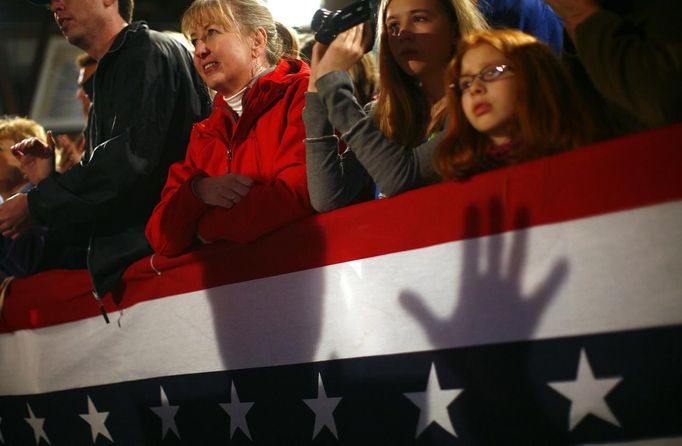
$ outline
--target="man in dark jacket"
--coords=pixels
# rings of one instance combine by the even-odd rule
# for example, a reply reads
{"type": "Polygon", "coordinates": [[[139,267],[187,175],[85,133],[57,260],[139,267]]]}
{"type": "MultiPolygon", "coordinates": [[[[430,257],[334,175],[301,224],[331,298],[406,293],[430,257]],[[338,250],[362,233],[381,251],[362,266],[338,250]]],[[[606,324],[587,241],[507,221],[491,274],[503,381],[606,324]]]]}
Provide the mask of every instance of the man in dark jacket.
{"type": "Polygon", "coordinates": [[[0,206],[0,230],[3,235],[16,238],[38,223],[49,227],[46,251],[42,264],[44,269],[60,267],[88,267],[96,294],[102,296],[113,287],[131,262],[152,252],[144,236],[145,224],[159,197],[170,164],[184,158],[192,124],[208,115],[210,102],[206,88],[195,72],[190,54],[182,45],[166,35],[152,31],[142,22],[131,23],[133,0],[30,0],[34,3],[47,5],[67,40],[85,51],[98,61],[98,69],[90,84],[93,102],[88,121],[86,149],[82,162],[61,175],[54,171],[53,151],[39,142],[27,140],[15,146],[14,151],[26,169],[40,170],[42,179],[31,192],[17,195],[0,206]]]}
{"type": "Polygon", "coordinates": [[[566,41],[565,60],[582,89],[591,99],[595,108],[601,110],[614,127],[617,134],[639,131],[682,121],[682,26],[682,2],[666,0],[545,0],[563,20],[566,32],[571,39],[566,41]]]}

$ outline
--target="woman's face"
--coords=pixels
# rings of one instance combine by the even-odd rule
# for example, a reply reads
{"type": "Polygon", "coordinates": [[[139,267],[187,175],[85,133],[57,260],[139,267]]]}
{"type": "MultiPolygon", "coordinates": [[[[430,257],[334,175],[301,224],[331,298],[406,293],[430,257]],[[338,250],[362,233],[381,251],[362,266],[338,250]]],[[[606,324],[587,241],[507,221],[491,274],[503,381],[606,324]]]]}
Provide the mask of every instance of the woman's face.
{"type": "Polygon", "coordinates": [[[221,25],[213,24],[197,25],[190,34],[190,39],[194,47],[194,64],[197,71],[208,87],[225,96],[230,96],[242,89],[253,78],[254,53],[249,44],[251,39],[245,38],[236,31],[228,31],[221,25]]]}
{"type": "Polygon", "coordinates": [[[455,42],[455,33],[453,27],[448,18],[447,12],[438,0],[393,0],[387,5],[384,26],[391,54],[405,74],[419,78],[424,78],[435,73],[443,73],[452,55],[455,42]]]}
{"type": "Polygon", "coordinates": [[[487,44],[479,44],[466,51],[462,57],[461,66],[461,74],[456,83],[461,93],[461,102],[464,114],[469,122],[476,130],[489,136],[494,144],[498,145],[510,142],[513,135],[513,121],[517,100],[517,83],[509,61],[502,52],[487,44]],[[484,75],[487,81],[481,80],[484,75]]]}

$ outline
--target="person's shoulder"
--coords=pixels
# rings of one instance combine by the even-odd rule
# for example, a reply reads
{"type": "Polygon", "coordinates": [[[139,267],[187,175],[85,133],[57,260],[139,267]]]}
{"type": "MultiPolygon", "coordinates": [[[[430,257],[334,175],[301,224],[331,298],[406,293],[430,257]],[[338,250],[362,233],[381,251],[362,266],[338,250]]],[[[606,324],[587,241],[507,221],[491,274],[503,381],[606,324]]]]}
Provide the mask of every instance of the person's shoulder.
{"type": "Polygon", "coordinates": [[[131,30],[131,34],[128,42],[125,46],[126,57],[137,60],[141,59],[148,63],[161,63],[173,65],[177,63],[185,64],[191,64],[191,54],[186,44],[181,41],[179,36],[174,33],[161,32],[151,29],[143,22],[135,22],[129,27],[137,26],[131,30]]]}
{"type": "Polygon", "coordinates": [[[310,73],[310,69],[303,61],[296,59],[281,59],[277,64],[272,71],[262,78],[261,83],[266,84],[277,85],[277,89],[286,89],[297,86],[297,85],[307,89],[307,84],[310,73]]]}
{"type": "Polygon", "coordinates": [[[158,31],[149,29],[147,33],[148,39],[157,46],[171,46],[175,48],[182,48],[187,51],[192,51],[191,44],[187,40],[183,34],[173,31],[158,31]]]}
{"type": "Polygon", "coordinates": [[[299,59],[281,59],[278,64],[276,70],[280,72],[282,76],[288,76],[295,79],[302,78],[307,79],[310,75],[310,69],[308,65],[303,61],[299,59]]]}
{"type": "Polygon", "coordinates": [[[159,31],[151,29],[145,21],[137,21],[129,24],[121,33],[124,38],[122,45],[128,50],[132,50],[136,49],[146,51],[156,51],[171,48],[175,49],[182,48],[187,52],[189,48],[189,44],[180,33],[168,31],[159,31]]]}
{"type": "Polygon", "coordinates": [[[107,54],[109,56],[115,56],[119,58],[142,57],[153,49],[153,45],[151,37],[151,31],[145,22],[132,22],[121,31],[110,48],[107,54]]]}
{"type": "Polygon", "coordinates": [[[132,41],[137,44],[142,41],[148,41],[151,30],[145,21],[136,21],[131,23],[122,29],[110,50],[111,51],[116,51],[122,48],[129,48],[132,41]]]}
{"type": "MultiPolygon", "coordinates": [[[[543,17],[551,17],[556,16],[550,6],[546,4],[544,0],[483,0],[478,3],[479,9],[490,18],[497,19],[505,18],[509,20],[522,18],[543,17]]],[[[501,23],[504,25],[511,26],[511,23],[501,23]]]]}

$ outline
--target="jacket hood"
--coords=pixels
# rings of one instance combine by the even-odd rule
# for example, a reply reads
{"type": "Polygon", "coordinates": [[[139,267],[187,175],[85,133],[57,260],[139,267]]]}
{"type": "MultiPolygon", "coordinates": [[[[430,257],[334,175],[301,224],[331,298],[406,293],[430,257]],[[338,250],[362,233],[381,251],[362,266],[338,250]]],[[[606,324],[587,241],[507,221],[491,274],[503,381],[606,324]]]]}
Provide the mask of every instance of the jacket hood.
{"type": "MultiPolygon", "coordinates": [[[[258,79],[245,93],[243,99],[244,107],[249,109],[249,119],[254,120],[269,108],[272,103],[278,100],[293,83],[298,82],[303,78],[307,79],[310,74],[310,68],[305,62],[295,59],[281,59],[274,70],[258,79]]],[[[221,94],[216,94],[214,101],[214,112],[205,120],[195,124],[195,131],[202,135],[215,135],[217,129],[224,131],[225,125],[215,125],[226,119],[226,115],[231,115],[233,112],[221,94]]],[[[250,127],[251,123],[244,123],[240,122],[239,127],[250,127]]],[[[226,134],[221,134],[222,139],[226,141],[228,138],[226,134]]]]}

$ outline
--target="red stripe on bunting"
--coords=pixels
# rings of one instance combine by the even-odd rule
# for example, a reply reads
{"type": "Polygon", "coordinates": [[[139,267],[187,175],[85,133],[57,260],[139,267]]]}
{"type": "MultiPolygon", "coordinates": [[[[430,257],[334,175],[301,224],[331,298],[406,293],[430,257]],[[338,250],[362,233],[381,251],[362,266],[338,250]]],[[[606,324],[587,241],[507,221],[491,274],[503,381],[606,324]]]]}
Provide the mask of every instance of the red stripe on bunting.
{"type": "MultiPolygon", "coordinates": [[[[558,155],[479,175],[463,183],[450,182],[420,189],[389,199],[360,204],[302,220],[272,233],[250,244],[216,243],[175,258],[156,256],[139,260],[128,269],[121,287],[105,298],[106,311],[113,312],[147,300],[316,267],[528,227],[565,221],[682,199],[682,124],[605,142],[558,155]]],[[[91,292],[90,282],[86,271],[55,270],[16,280],[12,283],[5,302],[0,332],[49,326],[98,315],[99,311],[91,292]]]]}

